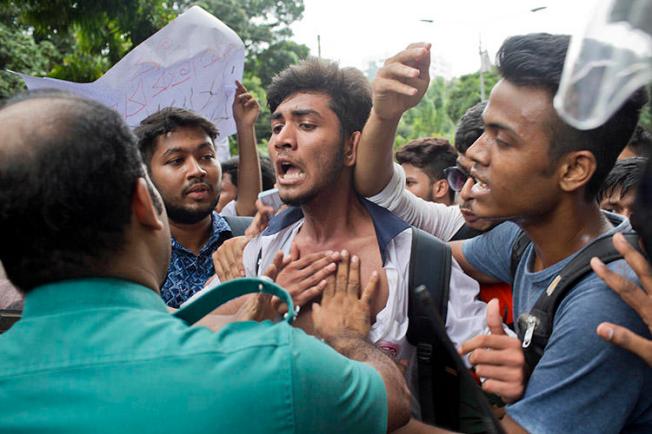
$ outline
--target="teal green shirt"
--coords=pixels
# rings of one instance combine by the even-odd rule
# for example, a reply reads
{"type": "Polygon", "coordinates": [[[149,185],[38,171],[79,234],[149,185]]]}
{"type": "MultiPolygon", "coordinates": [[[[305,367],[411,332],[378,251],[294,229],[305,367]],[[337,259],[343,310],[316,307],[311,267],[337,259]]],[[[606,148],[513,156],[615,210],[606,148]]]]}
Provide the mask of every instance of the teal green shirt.
{"type": "Polygon", "coordinates": [[[0,432],[97,433],[323,433],[346,432],[374,433],[386,431],[387,407],[384,384],[376,371],[367,365],[349,360],[322,343],[285,323],[240,322],[228,325],[217,334],[203,327],[189,327],[169,314],[159,294],[143,286],[120,280],[98,278],[60,282],[36,288],[26,297],[24,317],[0,338],[0,432]]]}

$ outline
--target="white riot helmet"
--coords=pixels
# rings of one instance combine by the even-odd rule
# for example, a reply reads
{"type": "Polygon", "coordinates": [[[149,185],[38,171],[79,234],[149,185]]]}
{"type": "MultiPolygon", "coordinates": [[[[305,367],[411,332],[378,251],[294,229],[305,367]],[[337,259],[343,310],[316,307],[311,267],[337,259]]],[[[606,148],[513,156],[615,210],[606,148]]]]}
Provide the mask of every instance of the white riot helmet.
{"type": "Polygon", "coordinates": [[[619,109],[632,93],[652,81],[652,0],[602,0],[596,3],[595,13],[581,33],[572,36],[558,92],[554,99],[554,106],[562,118],[573,127],[584,130],[596,128],[604,123],[619,109]]]}

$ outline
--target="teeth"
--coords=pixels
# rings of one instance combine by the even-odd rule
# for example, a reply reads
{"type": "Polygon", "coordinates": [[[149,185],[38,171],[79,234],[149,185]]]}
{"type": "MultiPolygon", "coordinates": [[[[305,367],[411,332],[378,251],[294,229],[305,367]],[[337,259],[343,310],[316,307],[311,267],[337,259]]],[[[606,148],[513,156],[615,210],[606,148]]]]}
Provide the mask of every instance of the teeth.
{"type": "Polygon", "coordinates": [[[483,183],[484,182],[477,181],[473,186],[471,190],[474,193],[482,193],[486,192],[490,190],[487,184],[483,183]]]}
{"type": "Polygon", "coordinates": [[[300,179],[305,177],[305,173],[295,167],[290,167],[282,176],[283,179],[288,180],[300,179]]]}

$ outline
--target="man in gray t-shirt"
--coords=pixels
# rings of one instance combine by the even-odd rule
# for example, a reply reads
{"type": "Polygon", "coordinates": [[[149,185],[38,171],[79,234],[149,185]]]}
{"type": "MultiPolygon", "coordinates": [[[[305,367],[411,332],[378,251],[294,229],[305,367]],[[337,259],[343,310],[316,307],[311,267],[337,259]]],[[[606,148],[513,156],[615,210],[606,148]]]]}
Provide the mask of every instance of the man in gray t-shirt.
{"type": "MultiPolygon", "coordinates": [[[[603,320],[617,323],[645,336],[650,335],[642,321],[634,315],[631,309],[593,273],[589,274],[575,286],[561,302],[554,318],[553,333],[541,359],[530,377],[523,397],[507,408],[509,416],[530,432],[649,432],[652,427],[652,371],[636,356],[601,339],[594,331],[603,320]]],[[[513,281],[510,270],[512,247],[520,232],[518,225],[506,222],[484,235],[463,243],[464,257],[477,271],[514,284],[514,317],[530,310],[538,298],[561,270],[577,253],[539,271],[532,271],[530,267],[535,257],[533,244],[527,248],[517,268],[513,281]]],[[[635,281],[637,277],[622,259],[608,264],[609,268],[622,274],[635,281]]],[[[624,219],[620,225],[605,232],[603,236],[630,230],[632,226],[624,219]]]]}

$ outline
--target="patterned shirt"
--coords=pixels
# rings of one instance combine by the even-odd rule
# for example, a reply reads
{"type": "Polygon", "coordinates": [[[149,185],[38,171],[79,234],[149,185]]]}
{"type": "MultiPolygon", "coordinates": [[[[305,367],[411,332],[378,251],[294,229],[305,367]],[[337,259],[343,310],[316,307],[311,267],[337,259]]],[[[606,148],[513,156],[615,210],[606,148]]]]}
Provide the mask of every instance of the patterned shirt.
{"type": "Polygon", "coordinates": [[[202,289],[205,283],[214,273],[214,268],[211,255],[225,240],[232,237],[231,229],[225,220],[214,211],[211,216],[211,233],[209,239],[202,247],[198,256],[183,246],[173,237],[171,241],[172,249],[167,277],[161,289],[161,296],[168,306],[177,308],[194,294],[202,289]]]}

